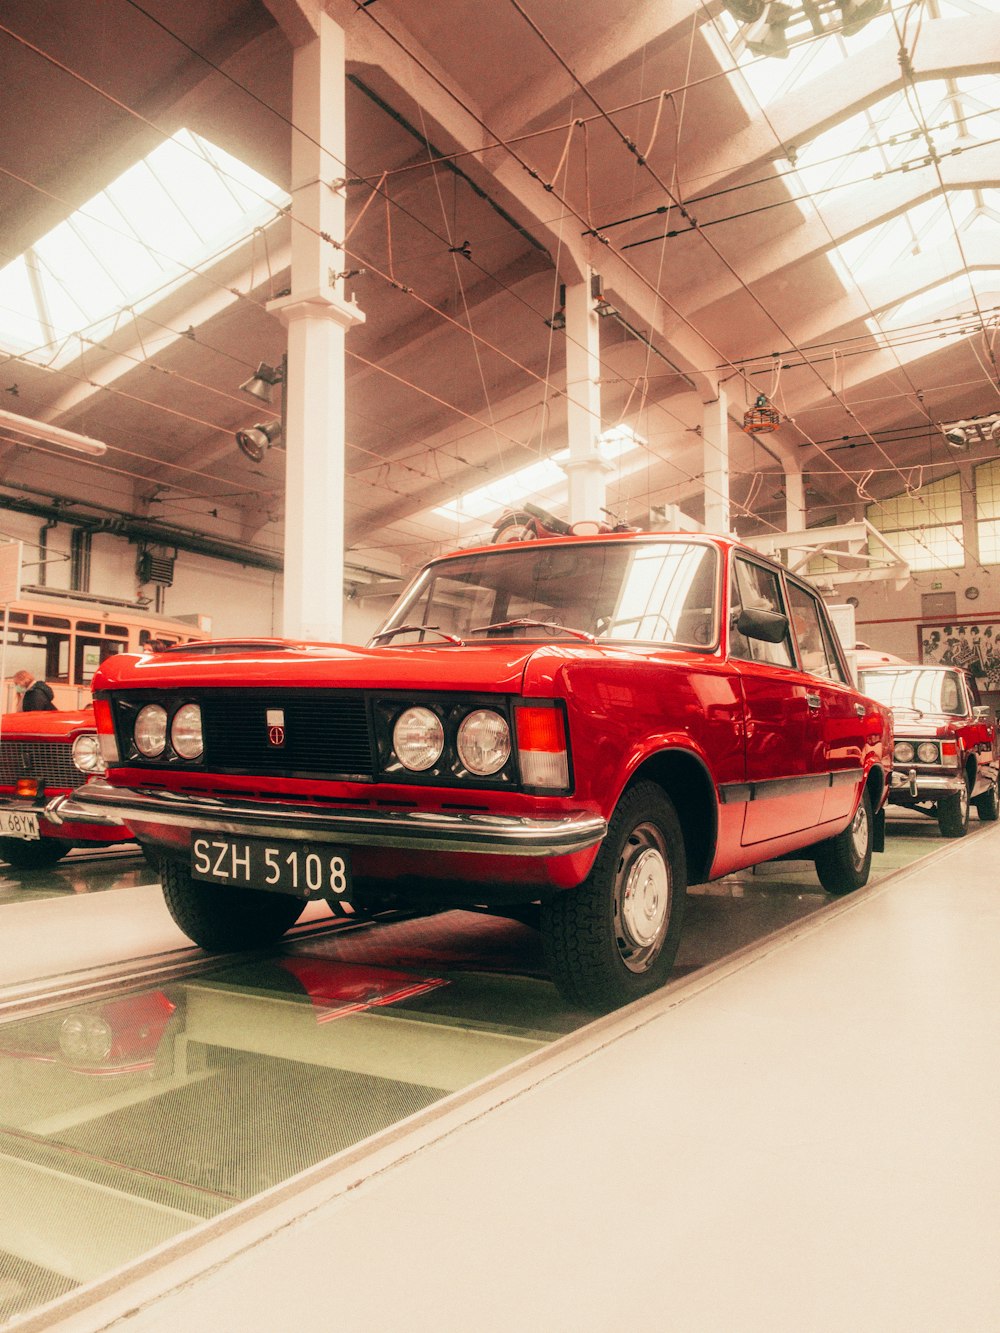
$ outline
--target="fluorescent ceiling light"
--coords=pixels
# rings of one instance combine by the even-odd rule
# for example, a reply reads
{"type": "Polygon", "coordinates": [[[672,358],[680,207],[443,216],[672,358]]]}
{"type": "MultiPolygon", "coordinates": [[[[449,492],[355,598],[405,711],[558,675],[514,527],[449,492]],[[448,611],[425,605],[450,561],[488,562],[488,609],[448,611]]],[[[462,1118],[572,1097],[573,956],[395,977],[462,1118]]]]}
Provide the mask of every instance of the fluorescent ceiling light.
{"type": "Polygon", "coordinates": [[[51,424],[37,421],[0,409],[0,426],[9,428],[19,433],[66,448],[93,456],[104,455],[108,447],[105,443],[51,424]]]}

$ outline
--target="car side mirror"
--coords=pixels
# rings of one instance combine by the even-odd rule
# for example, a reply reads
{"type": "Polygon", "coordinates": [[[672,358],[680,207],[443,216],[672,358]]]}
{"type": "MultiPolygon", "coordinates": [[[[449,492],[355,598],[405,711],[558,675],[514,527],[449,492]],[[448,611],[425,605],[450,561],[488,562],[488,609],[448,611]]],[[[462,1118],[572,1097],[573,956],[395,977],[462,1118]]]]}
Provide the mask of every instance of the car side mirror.
{"type": "Polygon", "coordinates": [[[736,629],[746,637],[770,643],[781,643],[787,635],[789,626],[788,617],[781,613],[757,608],[744,608],[739,614],[736,620],[736,629]]]}
{"type": "Polygon", "coordinates": [[[973,715],[976,721],[993,721],[993,712],[988,705],[975,705],[973,708],[973,715]]]}

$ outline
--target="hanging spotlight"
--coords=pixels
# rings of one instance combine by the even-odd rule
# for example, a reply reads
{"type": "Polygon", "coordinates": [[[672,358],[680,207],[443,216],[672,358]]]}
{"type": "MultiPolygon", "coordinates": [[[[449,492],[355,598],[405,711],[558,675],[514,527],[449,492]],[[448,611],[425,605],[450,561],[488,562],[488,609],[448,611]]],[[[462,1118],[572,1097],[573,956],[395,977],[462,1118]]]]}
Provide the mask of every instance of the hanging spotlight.
{"type": "Polygon", "coordinates": [[[957,450],[965,450],[975,443],[991,443],[1000,446],[1000,413],[992,414],[942,425],[941,429],[945,442],[951,447],[957,450]]]}
{"type": "Polygon", "coordinates": [[[276,421],[259,423],[247,429],[237,431],[235,435],[236,442],[240,450],[247,458],[256,463],[262,462],[268,449],[274,447],[285,448],[281,423],[276,421]]]}
{"type": "Polygon", "coordinates": [[[816,37],[838,33],[846,38],[852,36],[886,9],[886,0],[723,0],[726,10],[743,25],[740,35],[746,48],[755,55],[785,57],[791,48],[816,37]]]}
{"type": "Polygon", "coordinates": [[[239,386],[242,391],[256,398],[263,403],[270,404],[272,400],[272,390],[274,386],[283,382],[283,368],[276,368],[264,363],[260,363],[254,375],[239,386]]]}
{"type": "Polygon", "coordinates": [[[753,406],[744,413],[743,429],[751,434],[767,433],[775,431],[780,424],[781,419],[780,414],[769,402],[766,395],[762,393],[757,396],[753,406]]]}

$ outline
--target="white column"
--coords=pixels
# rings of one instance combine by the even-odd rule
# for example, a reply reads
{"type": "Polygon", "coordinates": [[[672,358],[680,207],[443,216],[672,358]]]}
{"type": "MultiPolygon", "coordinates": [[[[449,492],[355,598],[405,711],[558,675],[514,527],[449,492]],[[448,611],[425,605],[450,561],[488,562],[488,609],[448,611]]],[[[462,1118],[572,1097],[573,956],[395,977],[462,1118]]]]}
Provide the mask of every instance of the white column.
{"type": "Polygon", "coordinates": [[[786,519],[785,527],[788,532],[805,530],[806,526],[805,491],[803,474],[800,465],[794,465],[788,460],[783,460],[784,476],[786,519]]]}
{"type": "Polygon", "coordinates": [[[703,403],[702,420],[703,460],[705,495],[705,531],[728,534],[731,529],[727,395],[724,387],[719,385],[716,399],[703,403]]]}
{"type": "Polygon", "coordinates": [[[569,483],[569,521],[601,520],[606,500],[605,467],[597,446],[601,430],[600,399],[600,322],[591,293],[589,269],[585,282],[567,286],[565,308],[566,330],[567,427],[570,458],[565,465],[569,483]]]}
{"type": "Polygon", "coordinates": [[[344,31],[323,12],[316,16],[317,37],[294,51],[293,80],[291,177],[292,207],[291,294],[267,305],[288,327],[287,373],[285,386],[286,470],[284,601],[283,632],[286,636],[340,640],[343,623],[345,418],[345,331],[365,318],[355,304],[344,299],[341,272],[348,267],[341,252],[319,234],[342,240],[345,228],[344,192],[329,183],[345,176],[345,68],[344,31]]]}

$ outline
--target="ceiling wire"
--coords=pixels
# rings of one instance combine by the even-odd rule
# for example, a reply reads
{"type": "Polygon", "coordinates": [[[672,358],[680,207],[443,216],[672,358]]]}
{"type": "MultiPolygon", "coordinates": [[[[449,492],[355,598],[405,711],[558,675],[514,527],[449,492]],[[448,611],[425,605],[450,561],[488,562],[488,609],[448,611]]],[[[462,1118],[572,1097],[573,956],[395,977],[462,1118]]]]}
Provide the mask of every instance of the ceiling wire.
{"type": "MultiPolygon", "coordinates": [[[[469,332],[471,331],[465,330],[462,331],[465,332],[469,332]]],[[[433,309],[434,308],[429,306],[429,308],[433,309]]],[[[494,349],[498,351],[500,350],[498,349],[494,349]]],[[[503,355],[502,351],[500,354],[503,355]]],[[[132,114],[136,114],[138,113],[134,113],[132,114]]],[[[428,304],[430,303],[426,303],[424,304],[428,304]]],[[[474,334],[471,336],[475,336],[474,334]]],[[[460,327],[462,326],[457,326],[460,327]]]]}

